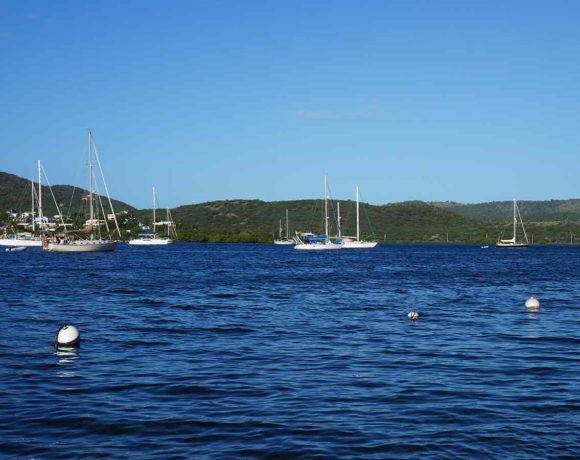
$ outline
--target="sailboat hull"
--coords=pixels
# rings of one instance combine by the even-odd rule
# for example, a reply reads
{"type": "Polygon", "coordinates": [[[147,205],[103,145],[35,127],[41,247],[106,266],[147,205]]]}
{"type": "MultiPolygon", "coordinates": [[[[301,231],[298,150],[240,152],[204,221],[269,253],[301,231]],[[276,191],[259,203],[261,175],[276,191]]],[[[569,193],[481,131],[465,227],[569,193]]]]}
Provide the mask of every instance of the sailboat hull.
{"type": "Polygon", "coordinates": [[[24,246],[20,246],[22,247],[14,247],[6,248],[5,251],[8,252],[22,252],[28,249],[28,247],[24,246]]]}
{"type": "Polygon", "coordinates": [[[343,241],[342,249],[368,249],[376,247],[378,243],[377,242],[359,241],[343,241]]]}
{"type": "Polygon", "coordinates": [[[168,238],[158,238],[154,239],[139,239],[131,240],[127,243],[130,245],[139,246],[158,246],[167,245],[173,243],[173,240],[172,240],[168,238]]]}
{"type": "Polygon", "coordinates": [[[28,239],[6,238],[0,238],[0,246],[5,247],[41,247],[43,242],[39,239],[28,239]]]}
{"type": "Polygon", "coordinates": [[[110,252],[115,250],[117,245],[117,241],[91,240],[76,240],[71,242],[59,243],[47,242],[43,247],[44,252],[74,253],[99,252],[110,252]]]}
{"type": "Polygon", "coordinates": [[[276,239],[278,240],[274,240],[274,244],[277,245],[291,245],[295,244],[294,241],[287,239],[276,239]]]}
{"type": "Polygon", "coordinates": [[[499,242],[495,244],[497,248],[527,248],[529,245],[526,243],[503,243],[499,242]]]}
{"type": "Polygon", "coordinates": [[[299,250],[321,251],[324,250],[337,250],[342,248],[342,244],[329,243],[325,244],[313,243],[308,244],[300,244],[295,246],[294,249],[299,250]]]}

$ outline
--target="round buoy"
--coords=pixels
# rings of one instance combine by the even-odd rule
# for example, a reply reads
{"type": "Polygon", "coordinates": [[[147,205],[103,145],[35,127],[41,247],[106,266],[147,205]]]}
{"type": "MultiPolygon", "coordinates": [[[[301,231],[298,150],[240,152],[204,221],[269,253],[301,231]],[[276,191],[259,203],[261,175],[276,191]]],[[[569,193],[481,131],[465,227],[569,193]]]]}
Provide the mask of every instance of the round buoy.
{"type": "Polygon", "coordinates": [[[539,311],[540,307],[540,303],[536,298],[532,297],[531,297],[525,302],[525,306],[527,310],[532,311],[539,311]]]}
{"type": "Polygon", "coordinates": [[[408,313],[408,318],[411,320],[417,320],[419,317],[419,313],[415,311],[412,311],[408,313]]]}
{"type": "Polygon", "coordinates": [[[76,327],[69,325],[62,325],[59,329],[56,335],[55,342],[56,347],[78,347],[80,344],[80,334],[76,327]]]}

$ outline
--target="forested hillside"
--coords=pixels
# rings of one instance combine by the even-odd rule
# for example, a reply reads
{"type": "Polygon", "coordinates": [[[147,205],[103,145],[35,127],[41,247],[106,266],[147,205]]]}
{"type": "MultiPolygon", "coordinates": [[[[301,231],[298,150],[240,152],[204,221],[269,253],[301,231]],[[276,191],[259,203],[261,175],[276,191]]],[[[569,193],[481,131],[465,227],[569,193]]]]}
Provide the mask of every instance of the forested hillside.
{"type": "MultiPolygon", "coordinates": [[[[381,205],[361,204],[361,233],[363,237],[392,242],[428,242],[493,243],[500,235],[511,236],[512,216],[512,201],[477,204],[409,202],[381,205]]],[[[187,241],[228,242],[269,242],[277,235],[280,219],[285,230],[285,215],[288,208],[290,237],[297,231],[323,233],[323,200],[303,200],[268,202],[257,200],[225,200],[182,206],[171,210],[180,238],[187,241]]],[[[580,200],[554,200],[550,201],[521,201],[519,207],[529,235],[537,243],[566,243],[580,234],[580,200]]],[[[10,212],[26,212],[31,208],[31,181],[6,173],[0,173],[0,210],[4,211],[0,217],[0,221],[7,225],[10,212]]],[[[66,216],[87,216],[87,191],[66,185],[52,186],[54,200],[48,187],[43,187],[43,202],[44,214],[50,216],[56,214],[55,200],[66,216]]],[[[331,234],[335,234],[339,202],[343,235],[356,234],[356,219],[355,202],[348,200],[330,202],[331,234]]],[[[151,224],[151,209],[138,210],[123,202],[113,200],[116,212],[126,211],[123,221],[125,237],[139,232],[138,223],[151,224]]],[[[158,220],[164,220],[164,210],[158,210],[158,220]]]]}

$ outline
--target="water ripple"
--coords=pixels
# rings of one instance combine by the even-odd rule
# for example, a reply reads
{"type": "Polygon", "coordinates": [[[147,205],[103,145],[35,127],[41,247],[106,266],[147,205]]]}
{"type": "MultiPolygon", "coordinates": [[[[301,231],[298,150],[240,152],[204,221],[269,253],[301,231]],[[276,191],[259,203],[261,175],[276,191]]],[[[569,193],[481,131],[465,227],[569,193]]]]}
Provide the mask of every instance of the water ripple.
{"type": "Polygon", "coordinates": [[[154,251],[134,251],[122,246],[116,253],[73,257],[29,251],[5,259],[0,300],[3,323],[0,335],[0,430],[2,458],[412,458],[578,458],[580,454],[580,356],[580,282],[579,277],[580,247],[533,247],[526,251],[481,250],[476,246],[446,245],[383,245],[372,251],[341,251],[331,254],[307,254],[267,245],[177,244],[154,251]],[[59,324],[74,323],[83,333],[79,350],[55,351],[52,341],[59,324]],[[540,313],[526,313],[523,304],[531,294],[542,300],[540,313]],[[421,312],[418,322],[406,319],[410,309],[421,312]]]}

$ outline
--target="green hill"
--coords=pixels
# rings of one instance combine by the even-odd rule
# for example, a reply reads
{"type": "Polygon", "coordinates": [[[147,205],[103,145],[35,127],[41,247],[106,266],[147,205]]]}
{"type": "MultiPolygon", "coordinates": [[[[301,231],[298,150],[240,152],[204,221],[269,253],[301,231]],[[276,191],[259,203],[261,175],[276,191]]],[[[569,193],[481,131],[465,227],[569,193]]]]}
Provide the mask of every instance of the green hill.
{"type": "MultiPolygon", "coordinates": [[[[296,231],[311,231],[315,233],[324,233],[323,200],[309,200],[266,202],[258,200],[229,200],[182,206],[172,211],[175,220],[182,234],[187,234],[190,238],[210,241],[221,240],[221,236],[211,236],[212,232],[226,233],[232,236],[239,235],[244,239],[251,235],[261,241],[270,241],[278,232],[279,220],[284,218],[287,208],[290,216],[290,236],[296,231]]],[[[362,205],[361,232],[365,237],[371,237],[373,233],[381,240],[396,241],[445,241],[448,233],[450,241],[467,242],[480,240],[485,237],[486,226],[467,218],[425,203],[417,202],[409,202],[382,206],[362,205]]],[[[340,201],[341,220],[344,235],[356,235],[356,209],[354,201],[340,201]]],[[[332,205],[332,214],[336,217],[337,200],[332,205]]],[[[335,232],[333,223],[331,233],[335,232]]]]}
{"type": "MultiPolygon", "coordinates": [[[[415,201],[383,205],[361,204],[361,233],[368,238],[374,234],[379,241],[400,242],[433,242],[492,243],[501,235],[511,235],[512,201],[472,204],[442,202],[428,203],[415,201]]],[[[280,219],[285,219],[286,208],[290,217],[290,236],[296,231],[310,231],[314,233],[324,233],[323,200],[304,200],[265,202],[260,200],[225,200],[182,206],[171,210],[180,238],[187,241],[230,242],[270,242],[277,233],[280,219]]],[[[570,241],[570,235],[580,235],[580,200],[554,200],[550,201],[523,201],[518,204],[528,232],[535,242],[565,243],[570,241]]],[[[31,185],[28,180],[0,171],[0,222],[7,223],[8,211],[21,212],[30,210],[31,185]]],[[[49,187],[43,187],[44,214],[50,216],[56,214],[55,200],[66,215],[81,217],[87,215],[87,204],[83,197],[89,192],[71,186],[59,185],[51,187],[56,198],[51,197],[49,187]]],[[[112,200],[116,211],[127,211],[127,218],[123,219],[124,228],[135,233],[139,231],[138,223],[150,224],[152,213],[150,209],[138,210],[123,202],[112,200]]],[[[355,201],[344,200],[331,203],[331,215],[336,216],[339,202],[343,235],[354,235],[356,231],[356,218],[355,201]]],[[[158,219],[163,217],[163,211],[158,209],[158,219]]],[[[335,234],[333,223],[331,234],[335,234]]]]}
{"type": "MultiPolygon", "coordinates": [[[[518,206],[523,219],[527,222],[558,221],[575,221],[580,220],[580,199],[571,199],[567,200],[533,201],[518,201],[518,206]]],[[[496,222],[509,219],[513,211],[513,201],[502,201],[500,202],[494,202],[474,204],[464,204],[452,202],[432,202],[434,206],[451,211],[469,218],[481,221],[496,222]]]]}
{"type": "MultiPolygon", "coordinates": [[[[85,213],[86,209],[86,201],[83,201],[83,197],[88,195],[88,191],[68,185],[55,185],[51,187],[54,198],[49,187],[43,186],[42,192],[43,212],[46,216],[51,216],[57,213],[55,202],[59,205],[63,213],[67,215],[85,213]]],[[[5,212],[23,212],[30,211],[31,207],[31,181],[8,173],[0,172],[0,211],[5,212]]],[[[112,200],[113,205],[116,212],[123,211],[133,211],[136,209],[131,206],[118,200],[112,200]]],[[[38,184],[35,182],[35,188],[38,189],[38,184]]],[[[2,220],[6,216],[2,214],[2,220]]],[[[109,207],[105,205],[105,210],[109,207]]]]}

